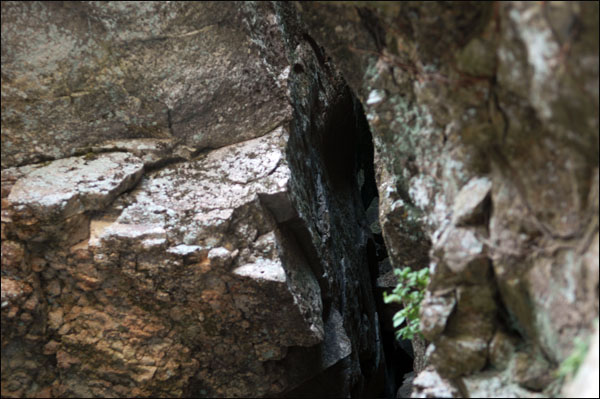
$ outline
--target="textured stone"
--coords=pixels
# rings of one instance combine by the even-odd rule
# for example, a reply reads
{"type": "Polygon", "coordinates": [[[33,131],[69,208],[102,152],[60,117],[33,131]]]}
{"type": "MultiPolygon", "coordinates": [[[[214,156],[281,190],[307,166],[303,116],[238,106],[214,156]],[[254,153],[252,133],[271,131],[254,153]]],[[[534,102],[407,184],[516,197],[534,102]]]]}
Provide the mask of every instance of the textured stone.
{"type": "Polygon", "coordinates": [[[3,72],[2,167],[68,156],[112,140],[150,138],[183,143],[194,148],[218,147],[264,134],[290,116],[285,98],[283,69],[267,62],[254,47],[247,23],[237,4],[226,7],[216,4],[155,3],[58,5],[42,3],[8,3],[3,5],[2,44],[5,51],[2,61],[3,72]],[[257,98],[249,108],[249,97],[257,98]]]}
{"type": "Polygon", "coordinates": [[[428,368],[417,375],[412,382],[413,388],[412,393],[410,397],[417,398],[449,398],[460,397],[460,391],[449,381],[440,376],[434,369],[428,368]]]}
{"type": "Polygon", "coordinates": [[[509,336],[503,331],[499,330],[494,335],[489,347],[489,359],[491,364],[495,369],[502,370],[507,367],[515,351],[514,339],[509,336]]]}
{"type": "Polygon", "coordinates": [[[457,225],[462,225],[484,217],[484,207],[485,201],[489,194],[491,189],[491,181],[487,178],[476,178],[478,179],[473,179],[463,187],[456,197],[453,207],[453,222],[457,225]]]}
{"type": "MultiPolygon", "coordinates": [[[[561,391],[552,369],[569,355],[573,338],[591,329],[598,307],[598,3],[561,2],[447,3],[231,3],[2,3],[2,376],[2,396],[258,396],[376,396],[382,360],[378,323],[391,324],[386,312],[376,315],[371,283],[389,287],[391,267],[430,268],[431,280],[422,309],[422,329],[430,340],[430,367],[415,378],[415,396],[552,396],[561,391]],[[374,155],[370,153],[369,127],[373,135],[374,155]],[[375,175],[378,192],[367,183],[375,175]]],[[[416,372],[423,368],[425,348],[414,341],[416,372]]]]}
{"type": "Polygon", "coordinates": [[[57,240],[67,240],[72,243],[80,241],[88,235],[88,227],[85,212],[103,209],[115,199],[118,195],[134,186],[143,173],[143,164],[139,158],[126,153],[110,153],[83,157],[66,158],[52,162],[48,165],[36,169],[17,180],[7,198],[11,205],[13,224],[8,226],[21,238],[34,241],[57,240]]]}
{"type": "Polygon", "coordinates": [[[2,290],[1,292],[2,308],[6,307],[5,302],[10,303],[8,302],[16,301],[31,292],[31,287],[28,287],[25,283],[3,276],[2,279],[2,290]]]}
{"type": "MultiPolygon", "coordinates": [[[[358,3],[351,6],[303,3],[298,6],[312,36],[330,55],[364,105],[374,140],[381,228],[393,266],[420,268],[429,264],[431,273],[430,294],[422,307],[422,325],[431,338],[451,341],[460,335],[460,345],[471,343],[478,349],[471,354],[477,366],[467,365],[454,344],[436,345],[435,354],[443,369],[455,361],[458,374],[472,372],[485,365],[485,351],[497,325],[508,331],[517,344],[541,350],[545,358],[557,363],[563,360],[573,338],[589,327],[598,307],[597,270],[593,256],[598,227],[598,88],[597,3],[539,4],[516,2],[470,5],[405,3],[358,3]],[[474,296],[448,316],[450,305],[440,306],[433,298],[462,291],[464,296],[474,296]]],[[[463,395],[478,396],[537,396],[518,386],[512,361],[515,353],[498,338],[490,350],[498,367],[509,367],[503,376],[475,372],[463,395]]],[[[557,394],[556,384],[545,384],[545,395],[557,394]]]]}
{"type": "Polygon", "coordinates": [[[487,358],[487,347],[488,341],[473,334],[474,335],[455,336],[443,335],[428,347],[426,355],[429,361],[441,375],[447,378],[454,378],[458,376],[471,374],[484,368],[487,358]]]}
{"type": "Polygon", "coordinates": [[[433,296],[431,292],[427,292],[423,301],[421,304],[420,325],[421,330],[426,339],[432,341],[441,334],[446,326],[449,317],[456,305],[456,298],[454,292],[444,295],[433,296]]]}
{"type": "Polygon", "coordinates": [[[541,394],[527,390],[512,381],[510,373],[502,373],[495,371],[484,371],[471,376],[467,376],[463,378],[464,387],[472,397],[491,397],[514,398],[539,398],[548,397],[541,394]]]}
{"type": "Polygon", "coordinates": [[[553,378],[549,369],[550,368],[545,359],[539,354],[537,354],[518,352],[513,359],[514,365],[513,365],[516,382],[523,387],[536,392],[542,391],[545,388],[552,382],[553,378]]]}
{"type": "Polygon", "coordinates": [[[332,396],[360,395],[378,388],[372,381],[383,359],[367,266],[366,241],[370,237],[355,175],[356,136],[366,133],[355,126],[361,112],[341,78],[301,29],[290,5],[266,3],[214,4],[116,4],[60,5],[3,3],[2,244],[15,255],[3,258],[3,271],[14,273],[16,283],[35,265],[28,292],[3,308],[3,359],[17,359],[22,349],[5,352],[18,336],[38,337],[31,364],[45,364],[54,357],[56,366],[48,366],[52,378],[36,381],[18,379],[3,367],[3,388],[8,382],[11,394],[51,388],[53,396],[273,396],[314,387],[312,381],[334,377],[337,383],[328,385],[332,396]],[[44,259],[43,270],[21,249],[28,246],[32,259],[44,259]],[[348,145],[338,149],[341,136],[348,145]],[[30,295],[32,286],[43,295],[30,295]]]}
{"type": "Polygon", "coordinates": [[[25,260],[25,250],[24,246],[20,243],[15,241],[7,240],[3,240],[1,245],[2,261],[2,270],[10,270],[17,271],[21,269],[25,260]]]}
{"type": "Polygon", "coordinates": [[[102,209],[111,202],[119,194],[134,185],[142,173],[142,165],[139,159],[125,153],[112,153],[88,157],[68,158],[53,162],[28,174],[16,182],[12,189],[8,199],[16,208],[22,206],[32,208],[35,217],[43,219],[46,214],[62,218],[66,218],[85,211],[102,209]]]}

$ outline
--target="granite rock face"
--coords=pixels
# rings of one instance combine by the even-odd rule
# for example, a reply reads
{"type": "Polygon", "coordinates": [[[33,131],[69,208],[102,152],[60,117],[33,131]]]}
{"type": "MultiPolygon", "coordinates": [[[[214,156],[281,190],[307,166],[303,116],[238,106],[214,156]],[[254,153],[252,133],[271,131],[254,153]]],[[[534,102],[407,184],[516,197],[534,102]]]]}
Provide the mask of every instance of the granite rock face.
{"type": "MultiPolygon", "coordinates": [[[[78,233],[68,228],[79,224],[85,227],[86,223],[83,215],[92,211],[102,210],[120,194],[136,185],[143,172],[143,164],[140,159],[127,153],[111,153],[62,159],[28,172],[13,185],[7,200],[11,205],[12,227],[16,236],[25,241],[41,242],[51,240],[63,241],[73,243],[79,241],[88,235],[88,230],[84,228],[78,233]]],[[[13,168],[3,170],[3,175],[9,176],[15,173],[13,168]]]]}
{"type": "MultiPolygon", "coordinates": [[[[381,291],[394,286],[392,267],[429,268],[431,278],[421,310],[422,339],[413,339],[414,371],[400,394],[418,397],[544,397],[562,392],[555,372],[572,351],[575,337],[591,334],[598,309],[599,116],[598,3],[575,2],[367,3],[159,2],[2,2],[2,288],[1,293],[2,397],[217,396],[363,397],[380,395],[384,377],[383,330],[392,331],[391,308],[376,312],[381,291]]],[[[588,376],[598,359],[590,356],[580,374],[588,376]]],[[[562,393],[583,394],[571,383],[562,393]]]]}
{"type": "Polygon", "coordinates": [[[301,29],[293,6],[267,3],[12,3],[2,3],[2,395],[7,397],[40,396],[76,397],[137,396],[193,397],[272,396],[324,393],[334,396],[377,394],[383,358],[369,271],[367,244],[370,234],[356,176],[362,161],[356,158],[358,142],[368,131],[359,105],[337,71],[301,29]]]}
{"type": "Polygon", "coordinates": [[[430,346],[416,355],[431,366],[414,380],[415,396],[518,396],[555,395],[561,391],[553,372],[572,350],[574,336],[591,332],[594,319],[598,317],[598,68],[598,5],[589,3],[421,3],[417,2],[332,4],[298,3],[297,7],[315,41],[324,47],[364,105],[374,141],[379,198],[379,219],[393,267],[430,268],[431,280],[422,309],[422,328],[430,346]]]}
{"type": "Polygon", "coordinates": [[[277,79],[282,70],[267,62],[249,33],[250,24],[241,11],[242,3],[227,8],[215,2],[200,7],[183,2],[107,3],[29,3],[11,2],[2,4],[2,168],[89,152],[89,148],[112,139],[169,139],[175,144],[196,148],[215,148],[265,134],[290,117],[282,84],[285,78],[277,79]]]}

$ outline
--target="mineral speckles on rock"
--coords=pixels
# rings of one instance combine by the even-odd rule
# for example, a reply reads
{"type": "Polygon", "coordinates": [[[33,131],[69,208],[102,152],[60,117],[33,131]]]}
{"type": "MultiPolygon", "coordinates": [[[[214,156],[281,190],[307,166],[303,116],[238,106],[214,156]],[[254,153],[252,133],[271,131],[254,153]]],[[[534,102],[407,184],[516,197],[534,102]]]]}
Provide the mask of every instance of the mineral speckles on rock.
{"type": "Polygon", "coordinates": [[[428,368],[419,374],[413,381],[413,389],[411,397],[416,398],[451,398],[460,397],[460,391],[451,382],[444,378],[432,368],[428,368]]]}
{"type": "MultiPolygon", "coordinates": [[[[415,379],[415,396],[540,396],[553,394],[548,382],[552,364],[564,360],[573,338],[597,315],[598,255],[598,86],[597,3],[478,3],[476,8],[447,3],[421,5],[416,3],[334,5],[305,3],[297,7],[282,2],[223,5],[209,2],[89,3],[2,2],[2,336],[2,396],[30,396],[294,396],[299,385],[323,396],[377,396],[363,391],[381,364],[377,324],[365,261],[369,233],[382,233],[392,265],[431,268],[431,280],[421,314],[424,335],[431,340],[429,368],[415,379]],[[354,131],[369,123],[373,131],[381,229],[367,230],[378,208],[370,206],[368,223],[356,191],[354,131]],[[360,107],[343,82],[349,82],[367,109],[367,123],[355,117],[360,107]],[[326,377],[333,382],[329,395],[310,379],[326,377]],[[36,165],[30,163],[85,153],[89,155],[36,165]],[[153,170],[141,178],[142,163],[153,170]],[[463,380],[455,388],[447,377],[463,380]]],[[[423,370],[423,348],[415,345],[415,372],[423,370]]]]}
{"type": "Polygon", "coordinates": [[[167,228],[167,236],[189,237],[184,244],[197,245],[191,237],[200,237],[189,230],[194,228],[199,229],[203,226],[219,229],[219,220],[226,221],[233,217],[233,210],[257,200],[259,194],[274,194],[286,191],[289,172],[284,160],[285,132],[281,127],[267,135],[213,151],[194,161],[169,166],[144,178],[138,188],[130,194],[132,204],[126,207],[117,221],[124,224],[153,224],[167,228]]]}
{"type": "MultiPolygon", "coordinates": [[[[3,49],[2,68],[4,75],[2,94],[2,167],[10,167],[38,161],[49,156],[56,158],[72,155],[77,149],[100,145],[111,140],[136,139],[171,139],[175,137],[186,146],[216,148],[262,135],[289,118],[290,108],[280,77],[285,79],[285,61],[280,57],[264,57],[265,49],[254,47],[250,36],[262,34],[260,26],[248,26],[243,21],[250,18],[236,5],[225,7],[216,3],[130,3],[123,7],[108,3],[99,4],[89,3],[61,6],[48,3],[3,3],[2,45],[3,49]]],[[[271,47],[282,38],[270,36],[268,43],[271,47]]],[[[145,161],[152,164],[154,156],[145,156],[145,161]]]]}
{"type": "MultiPolygon", "coordinates": [[[[267,135],[212,151],[193,160],[172,165],[146,175],[139,186],[105,210],[106,215],[120,215],[92,220],[92,233],[89,242],[72,248],[73,256],[80,256],[82,250],[91,250],[99,270],[112,270],[131,283],[131,296],[147,295],[153,298],[148,308],[133,313],[131,322],[144,323],[162,312],[162,307],[167,307],[169,316],[177,324],[173,333],[185,336],[187,341],[219,346],[219,357],[233,359],[228,366],[217,368],[211,366],[208,351],[195,352],[199,373],[215,379],[211,384],[221,385],[222,393],[228,395],[236,392],[235,383],[223,385],[221,373],[246,373],[245,364],[280,359],[285,355],[287,346],[313,346],[324,340],[320,286],[293,243],[280,233],[268,207],[289,208],[288,181],[290,176],[285,153],[287,131],[281,126],[267,135]],[[245,343],[256,349],[256,358],[233,345],[222,345],[222,341],[240,342],[240,333],[245,343]],[[260,202],[262,197],[269,199],[266,207],[260,202]],[[191,305],[181,309],[181,300],[191,305]],[[279,306],[271,307],[274,300],[279,306]]],[[[76,273],[77,285],[84,291],[95,290],[105,303],[112,303],[111,294],[120,293],[110,287],[115,283],[111,272],[107,275],[90,270],[90,276],[76,273]]],[[[132,373],[131,378],[143,385],[152,384],[164,368],[158,365],[156,370],[132,373]]],[[[84,329],[87,333],[78,335],[66,349],[70,357],[79,361],[83,355],[77,345],[93,332],[84,329]]],[[[186,383],[187,373],[176,373],[170,392],[186,383]]],[[[263,370],[248,376],[255,388],[264,391],[257,382],[266,377],[263,370]]],[[[134,355],[123,354],[123,362],[129,367],[135,365],[134,355]]],[[[116,323],[122,325],[115,311],[106,313],[116,323]]],[[[81,317],[72,313],[64,316],[82,324],[81,317]]],[[[135,345],[132,350],[150,356],[147,350],[135,345]]],[[[165,344],[173,352],[181,349],[165,344]]],[[[142,333],[142,342],[150,338],[142,333]]],[[[111,346],[119,343],[109,338],[111,346]]],[[[57,319],[52,312],[53,326],[57,319]]]]}
{"type": "Polygon", "coordinates": [[[107,153],[88,156],[67,158],[51,162],[49,165],[30,170],[15,182],[7,198],[8,205],[7,210],[13,223],[7,223],[8,230],[13,230],[22,239],[41,241],[50,239],[75,243],[85,238],[88,234],[88,211],[102,210],[120,194],[134,186],[143,174],[143,162],[138,158],[128,153],[107,153]]]}
{"type": "Polygon", "coordinates": [[[285,282],[286,280],[285,272],[281,264],[278,260],[258,259],[256,262],[242,265],[234,270],[233,272],[238,275],[251,278],[257,280],[266,280],[276,282],[285,282]]]}
{"type": "MultiPolygon", "coordinates": [[[[315,242],[322,241],[299,209],[312,206],[312,197],[302,197],[299,192],[313,190],[313,175],[326,176],[319,147],[306,153],[288,143],[290,123],[296,119],[352,129],[344,120],[353,105],[341,78],[297,23],[293,8],[283,3],[248,3],[241,7],[210,3],[171,3],[2,4],[2,101],[2,166],[8,167],[85,153],[89,155],[2,171],[3,320],[2,337],[2,381],[13,396],[249,396],[278,396],[315,376],[347,359],[334,392],[348,393],[374,373],[379,364],[362,365],[378,349],[368,279],[362,277],[364,245],[360,224],[343,220],[320,231],[341,236],[345,244],[314,249],[315,242]],[[318,106],[291,92],[300,76],[291,67],[297,62],[308,69],[310,57],[314,74],[302,74],[300,85],[314,88],[318,106]],[[39,368],[50,374],[35,381],[21,382],[24,347],[39,368]],[[290,170],[293,157],[311,162],[309,177],[290,170]],[[324,314],[322,296],[335,300],[337,308],[324,314]],[[292,107],[301,103],[308,106],[292,116],[292,107]],[[324,267],[332,278],[319,281],[324,267]],[[121,172],[106,165],[121,162],[121,172]],[[354,314],[363,315],[355,328],[354,314]],[[302,53],[291,54],[301,42],[302,53]],[[39,189],[23,184],[34,180],[39,189]],[[290,351],[301,355],[287,360],[290,351]]],[[[340,215],[360,215],[353,199],[341,196],[330,210],[340,215]]],[[[319,201],[323,206],[334,194],[323,191],[335,181],[319,178],[319,201]]],[[[321,208],[318,217],[329,220],[329,210],[321,208]]],[[[309,130],[296,132],[302,138],[314,134],[309,130]]]]}
{"type": "MultiPolygon", "coordinates": [[[[210,152],[201,162],[198,166],[198,170],[203,170],[204,176],[208,179],[223,179],[230,183],[244,185],[253,181],[257,181],[275,172],[284,157],[283,149],[285,145],[287,133],[284,128],[278,127],[263,137],[247,141],[210,152]]],[[[287,181],[275,181],[280,188],[284,187],[287,181]]],[[[277,177],[285,177],[278,174],[277,177]]]]}
{"type": "Polygon", "coordinates": [[[68,158],[54,161],[47,166],[35,170],[17,181],[14,185],[8,199],[16,209],[23,207],[31,209],[36,217],[45,221],[53,217],[66,218],[85,211],[102,209],[107,205],[118,195],[135,185],[143,173],[143,164],[139,158],[126,153],[110,153],[90,156],[68,158]]]}
{"type": "MultiPolygon", "coordinates": [[[[522,396],[536,396],[541,384],[519,387],[514,369],[500,376],[479,370],[486,362],[486,346],[498,326],[521,331],[516,345],[542,346],[546,357],[560,362],[576,330],[586,329],[597,314],[597,273],[586,272],[586,248],[597,235],[598,223],[597,187],[598,123],[598,4],[585,2],[553,3],[502,2],[494,5],[480,3],[469,11],[448,2],[435,7],[398,3],[386,8],[366,2],[349,7],[305,4],[301,13],[317,43],[325,47],[363,102],[373,134],[382,231],[393,265],[408,264],[418,243],[432,240],[430,295],[422,305],[422,325],[429,339],[434,339],[433,364],[439,371],[455,375],[473,373],[463,393],[456,390],[423,391],[416,377],[414,395],[498,396],[499,392],[522,396]],[[420,229],[424,234],[407,249],[402,245],[420,229]],[[510,321],[497,317],[507,311],[510,321]]],[[[554,396],[556,389],[545,384],[542,394],[554,396]]],[[[426,255],[428,248],[424,245],[419,252],[426,255]]],[[[432,379],[428,371],[421,379],[432,379]]]]}

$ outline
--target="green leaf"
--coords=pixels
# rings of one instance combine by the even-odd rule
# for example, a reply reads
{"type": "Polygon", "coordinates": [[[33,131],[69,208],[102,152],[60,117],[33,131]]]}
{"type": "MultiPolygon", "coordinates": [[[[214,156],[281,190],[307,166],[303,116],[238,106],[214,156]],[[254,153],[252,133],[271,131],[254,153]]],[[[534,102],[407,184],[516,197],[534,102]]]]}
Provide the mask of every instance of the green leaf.
{"type": "Polygon", "coordinates": [[[420,331],[420,306],[425,294],[425,289],[429,282],[429,268],[425,267],[419,270],[414,271],[407,267],[402,268],[394,268],[394,274],[398,277],[398,282],[392,294],[384,293],[384,303],[398,303],[404,306],[393,316],[393,324],[396,329],[396,339],[413,339],[416,334],[422,335],[420,331]]]}
{"type": "Polygon", "coordinates": [[[401,317],[396,319],[394,316],[393,323],[393,327],[396,328],[398,327],[404,322],[405,318],[406,317],[401,317]]]}
{"type": "Polygon", "coordinates": [[[400,296],[396,294],[392,294],[390,295],[384,295],[384,303],[388,304],[394,302],[396,302],[401,303],[402,301],[401,296],[400,296]]]}

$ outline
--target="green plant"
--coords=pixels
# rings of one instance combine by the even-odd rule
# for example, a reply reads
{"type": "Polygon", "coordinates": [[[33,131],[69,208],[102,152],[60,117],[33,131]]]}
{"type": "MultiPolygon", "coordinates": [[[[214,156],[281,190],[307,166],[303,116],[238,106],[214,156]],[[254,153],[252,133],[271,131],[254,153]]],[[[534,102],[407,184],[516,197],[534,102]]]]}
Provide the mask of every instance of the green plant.
{"type": "Polygon", "coordinates": [[[574,347],[570,355],[561,363],[559,368],[557,372],[557,376],[562,379],[573,377],[576,373],[583,362],[589,350],[589,344],[588,339],[584,339],[580,337],[576,337],[574,341],[574,347]]]}
{"type": "Polygon", "coordinates": [[[384,291],[384,301],[386,304],[393,303],[403,304],[403,308],[394,315],[393,320],[394,328],[398,328],[406,321],[406,325],[396,331],[396,337],[398,340],[403,339],[413,339],[416,333],[421,335],[419,323],[419,319],[420,305],[424,297],[425,289],[429,281],[429,269],[425,268],[415,271],[407,267],[401,269],[395,269],[394,272],[398,279],[398,284],[390,295],[384,291]]]}

